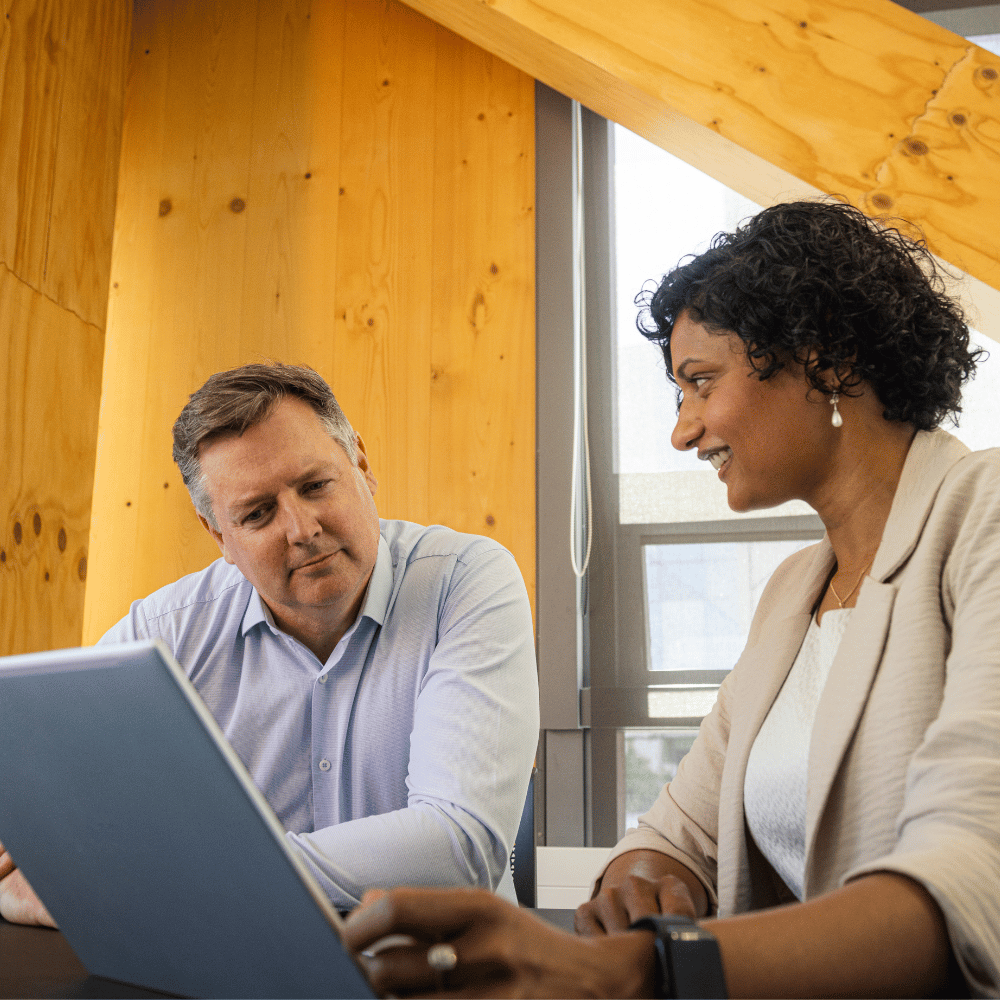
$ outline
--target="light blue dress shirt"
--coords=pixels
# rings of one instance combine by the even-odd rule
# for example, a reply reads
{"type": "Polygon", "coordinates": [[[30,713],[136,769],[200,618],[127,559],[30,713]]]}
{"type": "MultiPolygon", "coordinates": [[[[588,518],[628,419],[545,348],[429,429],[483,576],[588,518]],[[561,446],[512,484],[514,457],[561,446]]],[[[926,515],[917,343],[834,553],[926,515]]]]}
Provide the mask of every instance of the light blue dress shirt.
{"type": "Polygon", "coordinates": [[[531,613],[523,581],[511,553],[491,540],[442,527],[383,520],[377,559],[360,614],[324,664],[297,640],[279,630],[257,592],[236,568],[221,559],[133,604],[128,615],[101,638],[101,643],[156,638],[166,641],[336,907],[355,906],[365,888],[403,885],[488,887],[513,896],[508,861],[521,812],[538,739],[538,694],[531,613]]]}

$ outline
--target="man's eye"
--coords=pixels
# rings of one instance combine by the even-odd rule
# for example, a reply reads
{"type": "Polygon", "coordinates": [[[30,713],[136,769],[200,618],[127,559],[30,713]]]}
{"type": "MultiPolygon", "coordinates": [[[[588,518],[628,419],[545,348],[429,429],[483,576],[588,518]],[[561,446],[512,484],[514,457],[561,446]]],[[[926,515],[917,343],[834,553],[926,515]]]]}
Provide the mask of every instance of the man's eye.
{"type": "Polygon", "coordinates": [[[304,488],[304,492],[317,492],[327,485],[328,481],[316,481],[318,482],[308,483],[304,488]]]}

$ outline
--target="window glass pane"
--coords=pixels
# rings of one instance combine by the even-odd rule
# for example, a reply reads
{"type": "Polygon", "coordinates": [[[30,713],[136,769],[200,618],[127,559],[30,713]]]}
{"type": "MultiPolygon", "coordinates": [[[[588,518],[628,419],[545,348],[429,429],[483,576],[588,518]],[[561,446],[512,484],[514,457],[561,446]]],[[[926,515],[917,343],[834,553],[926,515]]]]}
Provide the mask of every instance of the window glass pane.
{"type": "Polygon", "coordinates": [[[644,576],[647,617],[648,665],[651,670],[729,669],[734,665],[745,643],[752,615],[764,586],[776,567],[787,557],[815,540],[800,540],[649,544],[644,546],[644,576]]]}
{"type": "Polygon", "coordinates": [[[1000,56],[1000,34],[984,34],[982,35],[969,35],[968,39],[980,47],[988,50],[1000,56]]]}
{"type": "Polygon", "coordinates": [[[656,283],[686,255],[704,250],[715,233],[733,228],[740,220],[758,211],[760,207],[712,178],[618,125],[614,127],[615,158],[616,292],[618,441],[617,472],[632,473],[699,469],[701,465],[693,454],[676,452],[668,441],[676,414],[675,390],[667,381],[661,352],[637,331],[635,297],[647,281],[656,283]]]}
{"type": "Polygon", "coordinates": [[[954,434],[969,447],[976,450],[1000,445],[1000,427],[996,418],[997,401],[1000,397],[1000,344],[974,330],[971,339],[975,346],[987,351],[990,357],[980,361],[973,379],[963,388],[962,411],[957,429],[947,421],[943,424],[944,429],[954,434]]]}
{"type": "Polygon", "coordinates": [[[647,811],[659,794],[662,787],[674,777],[679,762],[688,751],[697,734],[695,729],[675,730],[627,730],[625,734],[626,828],[636,826],[638,816],[647,811]]]}

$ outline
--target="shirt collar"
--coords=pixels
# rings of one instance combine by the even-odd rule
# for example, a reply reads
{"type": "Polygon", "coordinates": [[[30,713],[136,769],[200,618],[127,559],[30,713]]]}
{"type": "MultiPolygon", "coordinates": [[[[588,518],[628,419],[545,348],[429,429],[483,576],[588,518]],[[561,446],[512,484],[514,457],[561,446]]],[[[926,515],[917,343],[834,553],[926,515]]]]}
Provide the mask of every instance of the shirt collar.
{"type": "MultiPolygon", "coordinates": [[[[393,586],[393,571],[392,558],[386,539],[380,533],[377,557],[367,589],[365,599],[358,617],[368,617],[380,625],[384,623],[393,586]]],[[[244,636],[257,625],[266,624],[273,630],[277,630],[272,615],[255,588],[251,588],[251,592],[242,623],[242,632],[244,636]]]]}

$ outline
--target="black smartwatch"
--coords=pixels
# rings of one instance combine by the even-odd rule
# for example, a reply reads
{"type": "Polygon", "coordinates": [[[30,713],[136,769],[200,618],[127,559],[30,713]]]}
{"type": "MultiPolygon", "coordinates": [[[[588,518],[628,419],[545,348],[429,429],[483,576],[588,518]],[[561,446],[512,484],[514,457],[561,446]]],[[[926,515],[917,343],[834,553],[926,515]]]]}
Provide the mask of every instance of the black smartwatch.
{"type": "Polygon", "coordinates": [[[689,918],[676,915],[647,916],[630,925],[630,930],[649,930],[654,933],[657,958],[657,969],[654,987],[656,996],[666,998],[714,998],[720,1000],[727,998],[727,990],[718,943],[713,935],[689,918]]]}

